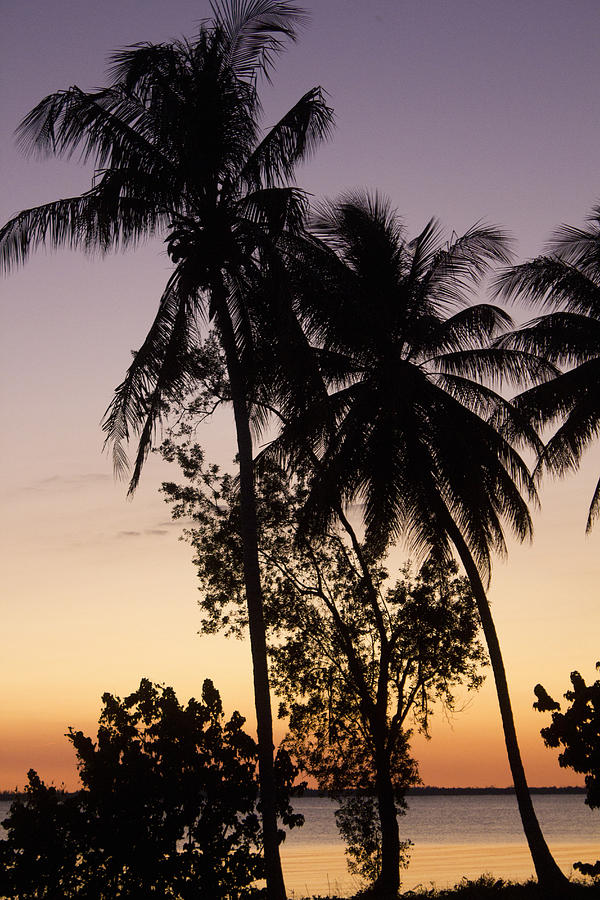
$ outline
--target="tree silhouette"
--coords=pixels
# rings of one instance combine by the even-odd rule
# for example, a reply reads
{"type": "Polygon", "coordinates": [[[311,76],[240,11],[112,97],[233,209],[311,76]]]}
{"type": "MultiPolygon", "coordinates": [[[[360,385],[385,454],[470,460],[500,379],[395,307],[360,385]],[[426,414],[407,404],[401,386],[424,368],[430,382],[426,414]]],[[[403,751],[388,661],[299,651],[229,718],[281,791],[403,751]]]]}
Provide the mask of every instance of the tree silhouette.
{"type": "Polygon", "coordinates": [[[303,292],[303,304],[317,324],[325,320],[324,365],[336,388],[326,400],[321,394],[308,409],[286,410],[287,423],[270,453],[277,453],[293,467],[312,468],[313,473],[305,520],[306,531],[322,532],[351,505],[357,503],[365,524],[367,545],[377,553],[402,535],[416,551],[448,559],[454,550],[461,559],[475,597],[493,669],[509,761],[521,817],[538,878],[548,889],[566,882],[549,851],[536,818],[521,761],[502,656],[484,585],[490,575],[492,552],[505,553],[505,523],[521,541],[532,535],[527,500],[536,501],[535,485],[516,448],[522,442],[539,449],[542,443],[528,424],[494,388],[501,383],[522,384],[525,379],[542,380],[555,373],[553,367],[527,352],[490,346],[493,338],[511,323],[507,314],[496,306],[470,303],[471,292],[492,263],[506,263],[510,257],[506,235],[497,228],[478,225],[444,245],[439,225],[433,220],[410,242],[387,200],[358,192],[321,207],[314,219],[314,247],[299,250],[299,290],[303,292]]]}
{"type": "MultiPolygon", "coordinates": [[[[564,697],[571,704],[563,714],[560,704],[550,697],[542,685],[538,684],[534,689],[537,699],[532,706],[540,712],[552,712],[551,723],[540,731],[546,747],[562,748],[557,759],[561,767],[568,767],[585,776],[586,796],[585,802],[591,809],[600,808],[600,680],[588,685],[577,670],[570,674],[572,689],[566,691],[564,697]]],[[[593,863],[574,862],[574,867],[583,873],[595,877],[600,877],[600,859],[593,863]]],[[[600,672],[600,662],[595,666],[600,672]]]]}
{"type": "MultiPolygon", "coordinates": [[[[218,692],[210,680],[204,680],[201,699],[180,704],[172,688],[155,685],[143,678],[137,690],[123,699],[105,693],[96,741],[73,728],[66,735],[75,749],[82,790],[70,795],[44,784],[32,769],[24,797],[14,802],[4,824],[8,834],[0,844],[3,875],[0,890],[3,896],[26,898],[50,897],[139,898],[145,897],[215,900],[258,896],[252,882],[264,875],[264,865],[260,855],[260,821],[257,813],[256,744],[243,730],[244,720],[236,711],[226,722],[218,692]]],[[[298,824],[286,800],[294,771],[282,756],[278,766],[280,776],[278,806],[288,824],[298,824]]]]}
{"type": "MultiPolygon", "coordinates": [[[[559,475],[578,468],[583,453],[597,437],[600,427],[600,207],[596,206],[589,218],[589,227],[582,229],[564,225],[557,231],[548,246],[546,254],[505,271],[497,279],[497,291],[509,299],[520,298],[552,311],[537,318],[501,340],[502,345],[537,353],[553,363],[567,366],[567,370],[550,381],[531,388],[516,398],[515,403],[535,426],[559,425],[540,453],[536,471],[559,475]]],[[[600,512],[600,479],[595,488],[589,508],[586,531],[590,531],[600,512]]]]}
{"type": "Polygon", "coordinates": [[[158,314],[105,415],[104,426],[118,472],[126,469],[125,443],[135,434],[140,440],[129,488],[134,491],[155,430],[169,403],[178,402],[196,378],[192,356],[202,322],[212,321],[226,357],[239,453],[245,580],[257,716],[264,841],[269,897],[283,900],[285,893],[278,853],[274,794],[272,722],[257,546],[251,425],[261,361],[295,330],[294,318],[285,305],[277,247],[283,232],[300,230],[305,203],[301,192],[288,185],[296,167],[326,135],[333,119],[319,87],[307,92],[266,135],[261,133],[258,79],[269,74],[275,58],[287,39],[294,39],[305,14],[287,0],[241,0],[227,4],[214,0],[212,21],[203,23],[195,40],[133,46],[114,54],[108,87],[91,93],[75,87],[49,95],[27,115],[18,132],[24,149],[43,155],[71,156],[75,152],[96,166],[92,185],[84,194],[20,212],[0,230],[0,259],[5,269],[24,262],[34,248],[63,246],[102,251],[131,246],[147,236],[164,235],[174,269],[160,300],[158,314]]]}
{"type": "MultiPolygon", "coordinates": [[[[349,523],[303,542],[298,540],[298,525],[307,492],[301,479],[290,479],[279,467],[264,462],[257,487],[260,559],[274,688],[282,703],[280,713],[290,716],[289,732],[282,744],[320,787],[342,801],[339,822],[353,870],[376,882],[375,889],[385,897],[398,895],[400,865],[407,847],[400,842],[397,817],[405,809],[404,792],[419,778],[408,744],[413,724],[426,732],[433,703],[452,708],[454,687],[462,682],[470,689],[480,685],[479,667],[486,659],[477,638],[478,621],[467,579],[456,578],[457,564],[426,563],[415,576],[403,568],[394,579],[381,558],[370,557],[365,571],[355,549],[368,558],[349,523]],[[359,791],[359,798],[348,803],[344,791],[359,791]]],[[[194,522],[184,531],[195,552],[205,632],[225,630],[238,635],[244,628],[243,584],[240,577],[239,492],[235,480],[206,463],[201,448],[188,440],[168,440],[161,448],[166,459],[177,462],[186,477],[185,484],[167,483],[162,485],[175,517],[194,522]]]]}

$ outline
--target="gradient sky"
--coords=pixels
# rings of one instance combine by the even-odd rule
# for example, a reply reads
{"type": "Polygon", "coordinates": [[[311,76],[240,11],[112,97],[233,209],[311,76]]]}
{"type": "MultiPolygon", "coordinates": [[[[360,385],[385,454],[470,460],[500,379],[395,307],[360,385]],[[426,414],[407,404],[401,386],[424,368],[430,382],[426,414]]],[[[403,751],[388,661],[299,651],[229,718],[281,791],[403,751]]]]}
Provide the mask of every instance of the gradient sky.
{"type": "MultiPolygon", "coordinates": [[[[134,690],[142,676],[173,685],[182,699],[199,693],[203,677],[213,677],[229,711],[235,706],[253,720],[248,645],[197,635],[199,616],[192,557],[157,490],[166,467],[152,459],[133,503],[125,500],[124,486],[113,481],[110,460],[101,454],[100,418],[150,322],[170,266],[162,245],[158,243],[102,260],[71,253],[37,254],[26,267],[2,281],[1,363],[2,399],[2,652],[0,656],[0,789],[22,784],[31,765],[49,782],[75,784],[74,758],[63,735],[68,724],[93,733],[104,690],[124,695],[134,690]]],[[[280,58],[273,85],[264,89],[265,124],[274,122],[304,91],[319,83],[328,91],[338,119],[334,138],[300,173],[299,182],[318,197],[361,185],[388,193],[414,235],[433,214],[459,234],[479,218],[502,224],[516,235],[519,259],[536,254],[554,227],[563,222],[579,224],[600,195],[600,8],[596,0],[354,0],[323,0],[312,5],[312,22],[297,45],[280,58]]],[[[533,546],[511,546],[509,560],[496,564],[490,598],[503,647],[527,771],[531,784],[574,783],[577,777],[558,768],[555,751],[545,750],[538,734],[544,718],[532,711],[533,685],[539,681],[556,697],[568,687],[568,673],[576,667],[589,679],[600,656],[598,587],[600,526],[586,539],[583,527],[600,456],[596,447],[578,475],[543,487],[533,546]]],[[[193,36],[198,20],[210,14],[207,0],[104,0],[103,4],[83,0],[4,0],[0,55],[2,104],[0,160],[4,176],[0,205],[2,222],[25,207],[81,192],[89,185],[89,172],[72,161],[28,161],[17,153],[11,133],[20,119],[44,94],[76,83],[86,90],[101,85],[108,52],[130,43],[193,36]]],[[[437,714],[430,742],[414,743],[425,783],[445,785],[504,785],[510,782],[491,678],[451,722],[437,714]]],[[[200,436],[211,457],[226,464],[233,454],[231,422],[225,414],[200,436]]]]}

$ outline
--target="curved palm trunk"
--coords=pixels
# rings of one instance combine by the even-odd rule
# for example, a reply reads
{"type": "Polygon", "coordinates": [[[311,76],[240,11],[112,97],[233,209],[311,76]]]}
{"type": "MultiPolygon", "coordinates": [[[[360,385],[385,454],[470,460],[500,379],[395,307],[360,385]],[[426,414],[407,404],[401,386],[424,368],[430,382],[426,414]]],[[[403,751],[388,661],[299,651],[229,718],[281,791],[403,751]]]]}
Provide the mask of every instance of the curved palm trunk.
{"type": "Polygon", "coordinates": [[[539,883],[549,892],[556,891],[556,896],[560,896],[568,880],[557,865],[548,847],[540,827],[532,802],[520,753],[501,650],[486,594],[479,572],[463,536],[449,514],[444,516],[446,529],[461,559],[475,597],[488,650],[496,687],[508,757],[521,819],[539,883]]]}
{"type": "Polygon", "coordinates": [[[268,900],[287,900],[280,859],[277,826],[276,788],[274,770],[274,749],[267,655],[266,632],[263,611],[263,598],[260,577],[258,549],[258,537],[252,444],[245,384],[238,358],[233,329],[222,288],[214,292],[217,322],[226,359],[234,412],[239,460],[240,515],[245,588],[253,669],[254,694],[257,723],[260,796],[263,833],[263,847],[266,875],[268,900]]]}

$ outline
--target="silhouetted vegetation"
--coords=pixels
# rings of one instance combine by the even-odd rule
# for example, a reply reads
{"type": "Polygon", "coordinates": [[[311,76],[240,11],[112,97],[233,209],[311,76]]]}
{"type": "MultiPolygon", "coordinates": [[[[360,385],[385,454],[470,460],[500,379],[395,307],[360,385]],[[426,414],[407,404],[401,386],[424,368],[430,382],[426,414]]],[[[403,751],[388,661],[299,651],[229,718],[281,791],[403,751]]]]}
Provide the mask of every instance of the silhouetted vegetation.
{"type": "MultiPolygon", "coordinates": [[[[479,687],[485,655],[477,639],[478,620],[468,580],[458,577],[455,563],[428,563],[415,575],[405,568],[397,581],[390,577],[381,558],[371,556],[358,539],[349,521],[318,536],[302,537],[299,530],[308,490],[301,480],[290,481],[276,466],[264,460],[256,487],[261,568],[274,688],[283,702],[279,713],[289,716],[289,732],[283,743],[303,770],[316,779],[319,786],[340,801],[337,823],[347,844],[350,870],[394,894],[398,888],[399,868],[410,842],[400,843],[397,818],[405,809],[405,790],[418,779],[416,762],[411,758],[408,744],[413,724],[426,733],[432,706],[437,701],[453,709],[453,689],[462,682],[470,689],[479,687]]],[[[239,530],[239,494],[236,481],[206,463],[199,445],[168,440],[162,447],[164,457],[178,462],[187,479],[185,485],[163,484],[163,490],[173,505],[173,516],[194,519],[194,526],[185,533],[194,547],[204,613],[203,630],[239,634],[245,626],[239,530]]]]}
{"type": "MultiPolygon", "coordinates": [[[[71,727],[67,736],[75,751],[82,790],[69,794],[45,784],[32,769],[24,796],[13,803],[4,825],[9,835],[0,844],[2,870],[0,896],[15,898],[82,897],[103,900],[152,897],[209,900],[250,897],[258,894],[252,883],[264,875],[256,774],[257,750],[255,742],[243,730],[244,719],[236,712],[225,722],[220,696],[210,680],[205,680],[201,698],[182,707],[171,688],[154,685],[144,678],[137,691],[122,699],[105,693],[96,742],[71,727]]],[[[293,814],[287,799],[295,771],[284,752],[277,757],[279,811],[286,825],[301,824],[302,818],[293,814]]]]}
{"type": "Polygon", "coordinates": [[[522,541],[532,535],[527,501],[536,499],[536,487],[518,447],[540,448],[540,438],[497,390],[498,385],[523,386],[546,379],[556,371],[542,357],[492,345],[495,337],[510,325],[510,317],[498,307],[473,302],[473,292],[492,265],[510,261],[508,236],[498,228],[479,224],[445,244],[439,224],[434,219],[410,241],[394,208],[381,196],[357,191],[320,206],[313,221],[314,246],[300,249],[296,263],[297,287],[304,308],[311,310],[310,327],[320,324],[327,341],[321,367],[325,384],[294,409],[292,397],[285,407],[281,434],[266,452],[310,474],[304,529],[315,534],[343,519],[350,504],[356,503],[364,522],[367,547],[377,555],[403,535],[419,552],[447,560],[458,554],[470,581],[488,649],[498,696],[506,747],[522,823],[537,875],[548,888],[566,882],[548,848],[533,807],[520,754],[501,650],[486,593],[493,552],[506,552],[505,527],[522,541]]]}
{"type": "MultiPolygon", "coordinates": [[[[89,93],[75,87],[49,95],[28,114],[18,130],[23,148],[93,162],[93,184],[83,195],[22,211],[0,230],[0,260],[5,268],[23,263],[35,247],[120,248],[160,233],[173,267],[152,324],[103,420],[117,470],[127,469],[124,445],[133,435],[139,440],[129,491],[137,485],[156,427],[207,375],[220,381],[211,398],[233,406],[238,451],[239,481],[206,467],[200,448],[164,446],[197,481],[192,488],[165,487],[179,514],[190,513],[197,522],[192,534],[203,591],[204,631],[249,629],[259,745],[244,734],[239,715],[223,725],[219,694],[205,681],[202,702],[180,707],[172,691],[146,682],[124,702],[107,694],[97,742],[70,730],[84,788],[73,796],[47,786],[31,770],[26,795],[13,803],[2,848],[10,891],[103,897],[250,895],[254,878],[266,873],[270,900],[284,900],[276,814],[295,824],[286,796],[293,770],[284,752],[274,762],[266,628],[270,628],[274,681],[291,723],[286,745],[323,788],[341,799],[338,821],[354,868],[389,896],[397,894],[402,853],[397,823],[407,789],[419,779],[409,750],[410,720],[425,731],[433,700],[452,706],[454,684],[477,687],[482,656],[476,637],[476,607],[490,654],[521,818],[539,879],[546,889],[566,885],[539,828],[523,771],[500,648],[486,595],[493,552],[506,552],[505,526],[521,541],[532,534],[527,501],[536,500],[535,480],[519,453],[522,444],[538,454],[538,471],[574,469],[599,428],[600,210],[587,230],[562,227],[548,255],[505,272],[498,283],[506,295],[534,297],[554,312],[498,340],[512,322],[499,307],[472,302],[472,293],[491,266],[512,261],[507,235],[496,227],[478,225],[446,244],[434,219],[410,241],[389,203],[376,195],[353,193],[317,209],[308,228],[306,196],[293,184],[295,169],[328,134],[333,116],[319,87],[309,90],[267,133],[261,133],[258,83],[305,17],[301,9],[286,0],[215,3],[193,41],[134,45],[114,55],[107,88],[89,93]],[[384,568],[385,553],[403,535],[428,562],[414,576],[406,569],[395,583],[384,568]],[[207,368],[199,353],[201,320],[213,327],[217,365],[207,368]],[[282,426],[273,446],[255,460],[253,440],[275,418],[282,426]],[[535,429],[558,421],[561,426],[544,447],[535,429]],[[364,541],[348,518],[353,503],[361,510],[364,541]],[[522,391],[513,407],[499,389],[507,383],[522,391]],[[257,807],[254,768],[258,759],[262,804],[257,807]],[[455,553],[469,580],[457,578],[455,553]]],[[[585,773],[589,805],[598,806],[597,691],[577,676],[568,713],[557,713],[543,735],[549,746],[564,745],[560,763],[585,773]]],[[[589,505],[588,530],[600,512],[600,481],[589,505]]],[[[460,891],[497,889],[483,882],[460,891]]]]}
{"type": "MultiPolygon", "coordinates": [[[[600,808],[600,679],[588,686],[578,671],[573,671],[570,676],[573,690],[567,690],[564,697],[571,704],[563,714],[560,704],[552,698],[539,683],[534,689],[537,699],[533,706],[541,712],[552,712],[552,723],[540,731],[546,746],[553,748],[563,747],[558,757],[559,764],[585,776],[586,797],[585,802],[591,809],[600,808]]],[[[573,866],[585,875],[600,878],[600,859],[594,863],[575,862],[573,866]]],[[[600,662],[595,666],[600,670],[600,662]]]]}
{"type": "MultiPolygon", "coordinates": [[[[509,298],[519,298],[550,312],[533,320],[514,333],[500,339],[499,345],[536,354],[551,362],[568,368],[551,380],[532,388],[514,399],[513,404],[536,426],[559,425],[546,444],[540,448],[537,470],[556,475],[577,469],[585,451],[597,438],[600,427],[600,392],[598,388],[600,377],[600,206],[596,206],[588,218],[589,226],[582,229],[564,225],[557,230],[548,246],[548,253],[505,271],[497,280],[498,292],[509,298]]],[[[596,485],[589,507],[586,530],[590,531],[600,512],[600,479],[596,485]]]]}
{"type": "MultiPolygon", "coordinates": [[[[597,889],[591,886],[578,883],[565,881],[558,892],[550,892],[532,880],[524,883],[517,883],[488,875],[483,875],[475,880],[463,879],[454,887],[446,889],[424,888],[399,895],[398,900],[407,900],[417,898],[425,898],[425,900],[482,900],[498,898],[498,900],[573,900],[598,897],[597,889]]],[[[375,895],[368,900],[380,900],[375,895]]],[[[354,900],[361,900],[360,894],[354,900]]]]}
{"type": "MultiPolygon", "coordinates": [[[[600,897],[596,887],[575,882],[566,882],[559,893],[550,893],[533,881],[519,883],[495,878],[489,875],[483,875],[479,878],[472,880],[466,878],[454,887],[445,889],[421,887],[398,895],[398,900],[414,900],[420,898],[424,900],[455,900],[496,900],[550,900],[585,900],[600,897]]],[[[311,900],[343,900],[329,895],[325,897],[314,896],[311,900]]],[[[368,895],[368,900],[384,900],[376,894],[368,895]]],[[[352,900],[367,900],[366,895],[358,894],[352,900]]]]}
{"type": "Polygon", "coordinates": [[[302,234],[306,200],[293,183],[295,169],[328,134],[333,117],[319,86],[311,89],[268,131],[261,130],[260,78],[268,75],[286,42],[294,39],[306,13],[288,0],[225,2],[211,2],[213,18],[202,23],[194,40],[132,45],[112,55],[107,88],[88,93],[76,86],[47,96],[25,118],[18,130],[21,147],[39,153],[67,157],[78,156],[95,166],[91,187],[81,195],[22,211],[0,230],[0,263],[5,269],[23,263],[38,246],[107,250],[135,245],[150,236],[163,236],[173,267],[154,320],[105,416],[104,427],[118,472],[128,468],[124,445],[135,435],[139,440],[129,491],[135,489],[157,425],[163,418],[166,403],[179,401],[196,377],[192,352],[197,343],[199,320],[212,321],[225,354],[235,418],[242,503],[243,564],[254,677],[265,854],[270,899],[285,900],[285,891],[278,853],[272,724],[261,592],[258,571],[253,483],[253,397],[260,384],[266,394],[281,389],[281,381],[261,380],[261,357],[267,352],[289,358],[295,313],[281,282],[280,243],[283,235],[302,234]]]}

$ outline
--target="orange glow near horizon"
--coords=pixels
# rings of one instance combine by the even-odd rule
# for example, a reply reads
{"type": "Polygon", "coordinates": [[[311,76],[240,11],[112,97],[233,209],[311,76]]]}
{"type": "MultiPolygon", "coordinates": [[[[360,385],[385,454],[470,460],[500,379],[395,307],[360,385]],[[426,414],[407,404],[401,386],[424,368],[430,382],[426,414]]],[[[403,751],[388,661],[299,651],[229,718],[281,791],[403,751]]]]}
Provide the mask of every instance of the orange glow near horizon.
{"type": "MultiPolygon", "coordinates": [[[[171,470],[152,460],[149,477],[133,504],[123,503],[120,488],[101,478],[75,485],[53,485],[21,493],[9,537],[15,548],[4,571],[4,584],[14,600],[11,628],[3,647],[0,705],[2,740],[0,747],[0,789],[24,784],[27,770],[33,766],[46,781],[73,787],[76,782],[74,756],[64,735],[69,725],[95,736],[101,696],[106,690],[122,696],[136,689],[141,677],[173,685],[182,701],[200,692],[203,679],[210,676],[221,693],[227,714],[238,707],[254,730],[248,643],[215,636],[198,636],[200,621],[190,548],[177,540],[181,525],[169,522],[168,511],[154,487],[163,478],[176,476],[171,470]],[[37,566],[27,564],[33,546],[37,566]]],[[[547,486],[533,546],[511,546],[508,561],[496,563],[490,597],[503,651],[527,774],[532,785],[582,783],[575,773],[558,767],[555,752],[545,748],[538,733],[549,718],[533,712],[533,686],[540,681],[557,700],[569,686],[569,672],[577,667],[588,681],[597,677],[594,666],[599,653],[597,589],[599,560],[594,551],[600,532],[583,537],[583,516],[595,475],[597,454],[591,454],[578,478],[547,486]]],[[[413,745],[424,783],[445,786],[504,786],[510,782],[490,669],[480,693],[459,700],[466,708],[448,722],[440,710],[433,715],[430,742],[417,735],[413,745]]]]}
{"type": "MultiPolygon", "coordinates": [[[[254,730],[250,661],[247,643],[216,636],[200,636],[195,581],[189,546],[176,540],[180,529],[168,523],[168,511],[153,486],[166,472],[153,461],[153,484],[146,483],[134,504],[114,503],[116,489],[103,481],[62,494],[54,488],[47,502],[37,492],[26,496],[20,515],[13,518],[13,538],[20,537],[20,527],[36,547],[37,566],[23,577],[25,556],[16,551],[5,574],[5,584],[24,601],[13,608],[13,638],[3,646],[4,678],[0,687],[0,709],[3,721],[0,751],[0,789],[24,784],[27,770],[33,766],[46,781],[74,787],[77,781],[73,753],[64,735],[69,725],[95,736],[102,692],[108,691],[123,696],[136,688],[142,676],[173,685],[182,701],[200,692],[203,679],[211,676],[221,693],[227,714],[238,707],[254,730]],[[87,538],[88,509],[101,518],[111,511],[113,535],[92,532],[92,542],[87,538]],[[67,540],[53,529],[57,508],[68,531],[67,540]],[[139,519],[157,523],[141,532],[139,519]]],[[[597,677],[593,666],[598,656],[597,629],[584,625],[597,619],[597,558],[592,549],[599,536],[582,537],[582,512],[594,475],[594,460],[589,460],[576,488],[564,481],[546,491],[544,514],[538,517],[537,538],[532,547],[511,546],[508,562],[496,564],[490,596],[503,651],[527,774],[531,785],[582,783],[575,773],[559,768],[555,752],[545,748],[538,732],[549,719],[532,710],[534,684],[540,681],[557,700],[569,686],[568,673],[577,667],[588,681],[597,677]],[[558,510],[565,529],[555,527],[558,510]]],[[[481,692],[460,699],[455,716],[449,722],[439,709],[432,718],[430,742],[417,735],[412,745],[424,783],[445,786],[505,786],[510,781],[490,669],[481,692]]],[[[282,736],[282,723],[276,723],[276,739],[282,736]]]]}
{"type": "MultiPolygon", "coordinates": [[[[495,697],[484,696],[474,702],[468,711],[457,714],[451,722],[439,715],[431,721],[431,740],[416,734],[411,741],[411,750],[418,762],[423,784],[442,787],[502,787],[511,785],[511,781],[499,718],[495,708],[495,697]]],[[[73,790],[79,786],[73,749],[65,736],[68,724],[92,737],[96,736],[98,704],[96,714],[72,715],[60,722],[49,719],[16,721],[12,729],[5,729],[0,754],[2,777],[0,789],[11,790],[25,786],[27,769],[32,768],[47,782],[73,790]]],[[[560,768],[557,761],[558,750],[545,748],[539,733],[547,719],[536,713],[528,723],[519,723],[520,745],[530,786],[562,786],[583,785],[583,779],[571,770],[560,768]]],[[[276,743],[284,736],[283,723],[275,723],[276,743]]],[[[242,714],[248,714],[247,730],[252,732],[252,716],[240,703],[242,714]]],[[[485,693],[494,694],[489,685],[485,693]]],[[[315,786],[314,780],[309,779],[309,786],[315,786]]],[[[232,711],[226,707],[226,715],[232,711]]]]}

